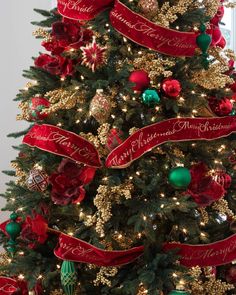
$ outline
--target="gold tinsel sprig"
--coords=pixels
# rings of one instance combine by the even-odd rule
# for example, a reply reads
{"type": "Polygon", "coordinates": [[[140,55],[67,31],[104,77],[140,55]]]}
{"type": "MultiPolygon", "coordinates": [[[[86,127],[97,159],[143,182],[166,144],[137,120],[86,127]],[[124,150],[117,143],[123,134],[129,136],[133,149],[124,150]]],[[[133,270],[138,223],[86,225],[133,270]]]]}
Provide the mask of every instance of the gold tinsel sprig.
{"type": "Polygon", "coordinates": [[[202,5],[205,9],[205,14],[210,17],[212,18],[217,12],[218,8],[220,5],[220,0],[203,0],[201,4],[202,4],[202,5]]]}
{"type": "Polygon", "coordinates": [[[222,64],[218,62],[214,64],[213,64],[208,68],[210,69],[201,69],[200,71],[196,71],[193,75],[192,82],[206,89],[210,90],[214,89],[223,88],[228,84],[231,84],[235,81],[232,79],[227,75],[224,73],[228,70],[228,66],[222,64]]]}
{"type": "Polygon", "coordinates": [[[205,275],[203,277],[202,274],[203,272],[199,266],[198,266],[191,268],[189,273],[193,278],[194,279],[190,284],[191,294],[206,295],[225,295],[227,291],[234,289],[234,286],[231,284],[227,284],[226,282],[222,282],[220,279],[216,279],[215,275],[211,273],[213,272],[211,268],[206,268],[204,271],[205,275]]]}
{"type": "MultiPolygon", "coordinates": [[[[0,256],[0,264],[1,268],[8,266],[11,261],[11,260],[7,253],[1,253],[0,256]]],[[[5,271],[4,269],[0,271],[0,276],[8,275],[7,274],[6,269],[5,271]]]]}
{"type": "Polygon", "coordinates": [[[173,67],[175,64],[174,60],[173,60],[169,58],[162,59],[158,58],[156,54],[152,53],[147,53],[140,51],[140,56],[134,59],[133,63],[136,70],[137,69],[143,69],[149,73],[149,76],[154,83],[161,74],[165,77],[171,77],[173,73],[167,68],[173,67]]]}
{"type": "Polygon", "coordinates": [[[220,213],[220,214],[229,216],[230,217],[236,220],[236,217],[233,212],[229,207],[229,205],[227,201],[227,200],[222,198],[222,199],[219,200],[213,203],[212,208],[220,213]]]}
{"type": "Polygon", "coordinates": [[[198,210],[200,214],[200,216],[201,224],[206,225],[209,221],[209,217],[208,213],[205,208],[198,208],[198,210]]]}
{"type": "Polygon", "coordinates": [[[108,285],[106,286],[111,287],[111,278],[115,276],[118,272],[118,268],[116,267],[101,267],[99,271],[96,276],[96,279],[94,281],[94,285],[97,286],[101,284],[104,285],[108,285]]]}
{"type": "Polygon", "coordinates": [[[229,0],[225,0],[224,2],[224,6],[227,8],[236,8],[236,4],[235,0],[231,1],[229,0]]]}
{"type": "Polygon", "coordinates": [[[52,37],[50,33],[46,30],[42,28],[38,28],[34,31],[32,32],[33,36],[43,38],[44,40],[44,41],[48,42],[52,41],[52,37]]]}
{"type": "Polygon", "coordinates": [[[57,289],[52,291],[51,290],[50,295],[64,295],[64,294],[63,290],[59,289],[57,289]]]}
{"type": "Polygon", "coordinates": [[[94,199],[94,204],[97,208],[97,214],[96,212],[97,217],[96,228],[97,233],[102,237],[105,235],[104,227],[106,222],[107,222],[111,219],[112,215],[112,203],[120,204],[122,196],[126,198],[124,199],[129,199],[132,197],[131,193],[133,189],[133,185],[130,183],[126,183],[121,185],[112,187],[108,187],[107,185],[100,185],[97,190],[97,194],[95,198],[94,199]]]}
{"type": "Polygon", "coordinates": [[[12,163],[11,161],[11,166],[14,170],[15,168],[16,178],[17,176],[16,183],[16,184],[23,185],[24,185],[27,177],[27,173],[23,171],[20,167],[18,163],[13,161],[12,163]]]}
{"type": "Polygon", "coordinates": [[[83,103],[85,100],[85,94],[83,91],[73,90],[67,90],[60,88],[46,93],[45,96],[49,101],[52,105],[50,107],[43,110],[42,109],[42,113],[44,113],[48,114],[57,112],[59,110],[68,110],[74,108],[77,104],[78,103],[83,103]]]}
{"type": "Polygon", "coordinates": [[[28,102],[20,102],[18,106],[21,109],[22,113],[17,115],[16,118],[16,120],[30,120],[29,110],[29,106],[28,102]]]}

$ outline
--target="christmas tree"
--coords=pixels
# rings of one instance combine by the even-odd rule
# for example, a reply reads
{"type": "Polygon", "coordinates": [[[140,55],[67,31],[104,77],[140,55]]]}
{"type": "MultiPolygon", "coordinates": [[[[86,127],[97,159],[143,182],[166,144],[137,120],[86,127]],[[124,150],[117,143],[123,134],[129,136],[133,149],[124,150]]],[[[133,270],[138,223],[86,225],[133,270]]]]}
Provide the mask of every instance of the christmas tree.
{"type": "Polygon", "coordinates": [[[235,7],[234,1],[214,0],[180,0],[176,1],[154,0],[58,0],[58,7],[50,12],[36,9],[42,16],[42,21],[32,23],[38,27],[33,34],[41,40],[44,51],[34,58],[34,65],[23,73],[29,81],[16,97],[21,111],[16,119],[29,121],[29,128],[10,137],[22,137],[22,145],[14,147],[18,152],[17,158],[12,161],[13,170],[3,172],[13,177],[3,195],[7,202],[4,209],[13,213],[1,226],[0,241],[6,251],[1,255],[0,272],[0,294],[13,294],[88,295],[93,294],[142,295],[187,294],[212,295],[235,294],[236,288],[236,197],[235,193],[236,183],[236,120],[234,104],[236,100],[236,72],[234,68],[235,55],[232,50],[226,49],[226,42],[220,29],[225,7],[235,7]]]}

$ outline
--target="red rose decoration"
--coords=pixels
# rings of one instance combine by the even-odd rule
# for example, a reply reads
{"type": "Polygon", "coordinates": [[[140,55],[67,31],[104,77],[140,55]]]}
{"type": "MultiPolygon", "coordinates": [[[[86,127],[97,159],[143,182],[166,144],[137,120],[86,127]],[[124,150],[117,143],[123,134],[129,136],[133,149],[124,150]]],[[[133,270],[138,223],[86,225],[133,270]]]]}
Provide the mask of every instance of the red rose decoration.
{"type": "Polygon", "coordinates": [[[96,169],[92,167],[81,166],[72,161],[68,159],[63,159],[61,163],[58,168],[58,172],[51,175],[49,181],[52,186],[51,197],[54,203],[60,205],[66,205],[70,203],[79,203],[84,199],[85,195],[85,191],[83,186],[91,182],[94,177],[96,169]]]}
{"type": "Polygon", "coordinates": [[[21,236],[24,240],[29,242],[29,246],[33,249],[36,245],[38,241],[39,244],[44,244],[48,237],[47,232],[48,225],[47,222],[42,215],[38,214],[34,214],[36,215],[32,218],[28,215],[22,226],[21,236]]]}
{"type": "Polygon", "coordinates": [[[73,71],[73,64],[72,60],[59,56],[51,56],[47,54],[41,54],[35,61],[35,66],[43,69],[54,75],[60,75],[64,77],[69,76],[67,75],[72,75],[73,71]]]}
{"type": "Polygon", "coordinates": [[[181,85],[179,81],[175,79],[171,79],[165,79],[162,83],[161,87],[164,94],[174,99],[178,97],[181,91],[181,85]]]}
{"type": "Polygon", "coordinates": [[[205,207],[218,200],[224,196],[225,192],[225,191],[224,187],[213,179],[213,176],[209,175],[209,170],[207,166],[203,163],[198,163],[200,164],[193,165],[191,169],[190,168],[191,176],[191,182],[188,188],[187,193],[191,195],[195,202],[201,207],[205,207]]]}

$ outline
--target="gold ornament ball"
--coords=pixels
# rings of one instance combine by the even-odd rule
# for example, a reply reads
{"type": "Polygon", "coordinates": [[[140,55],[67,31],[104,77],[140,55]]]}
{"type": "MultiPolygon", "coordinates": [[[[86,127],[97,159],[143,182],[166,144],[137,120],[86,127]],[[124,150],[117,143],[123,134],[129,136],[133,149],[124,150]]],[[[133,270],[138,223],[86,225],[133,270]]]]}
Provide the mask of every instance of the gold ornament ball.
{"type": "Polygon", "coordinates": [[[92,116],[101,124],[107,121],[108,118],[110,114],[111,109],[111,105],[109,99],[104,93],[102,89],[98,89],[96,94],[93,98],[90,104],[90,115],[92,116]]]}
{"type": "Polygon", "coordinates": [[[143,14],[148,17],[153,17],[157,14],[158,10],[158,2],[155,0],[141,0],[138,2],[138,6],[143,14]]]}

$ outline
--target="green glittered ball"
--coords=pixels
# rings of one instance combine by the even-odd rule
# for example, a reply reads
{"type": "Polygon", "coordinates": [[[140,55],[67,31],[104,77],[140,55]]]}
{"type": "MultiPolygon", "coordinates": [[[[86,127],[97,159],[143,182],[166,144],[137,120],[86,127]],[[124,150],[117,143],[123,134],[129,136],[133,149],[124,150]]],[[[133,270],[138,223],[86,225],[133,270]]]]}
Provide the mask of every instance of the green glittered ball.
{"type": "Polygon", "coordinates": [[[167,295],[189,295],[189,293],[185,291],[179,290],[173,290],[167,295]]]}
{"type": "Polygon", "coordinates": [[[169,182],[173,187],[181,189],[187,188],[191,181],[191,174],[189,170],[187,168],[183,167],[178,167],[171,169],[171,170],[168,177],[169,182]]]}
{"type": "Polygon", "coordinates": [[[160,98],[157,91],[154,89],[146,89],[142,94],[142,102],[147,105],[150,106],[156,105],[156,104],[160,103],[160,98]]]}

